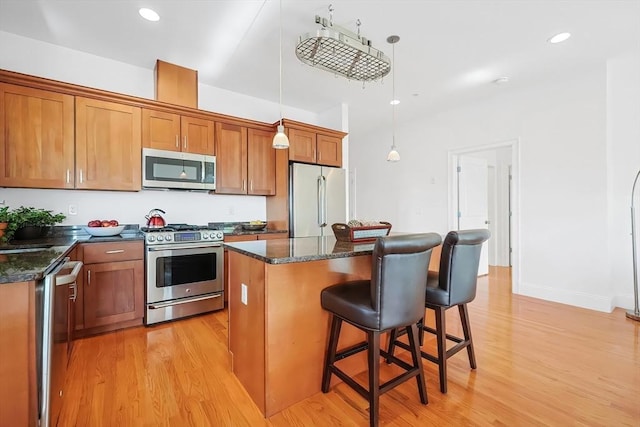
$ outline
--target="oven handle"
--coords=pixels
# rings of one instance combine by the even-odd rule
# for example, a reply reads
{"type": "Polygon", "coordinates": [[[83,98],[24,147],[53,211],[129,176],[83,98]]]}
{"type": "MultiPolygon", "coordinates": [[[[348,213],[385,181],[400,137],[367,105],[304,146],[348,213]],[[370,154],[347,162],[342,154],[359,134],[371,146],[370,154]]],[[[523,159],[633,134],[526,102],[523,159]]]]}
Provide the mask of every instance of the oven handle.
{"type": "Polygon", "coordinates": [[[180,300],[176,301],[149,305],[149,309],[159,309],[171,306],[195,302],[207,300],[221,297],[221,294],[207,296],[180,300]]]}
{"type": "Polygon", "coordinates": [[[222,245],[219,243],[215,244],[201,245],[173,245],[151,246],[146,249],[151,252],[160,251],[170,250],[189,249],[201,249],[221,247],[222,245]]]}

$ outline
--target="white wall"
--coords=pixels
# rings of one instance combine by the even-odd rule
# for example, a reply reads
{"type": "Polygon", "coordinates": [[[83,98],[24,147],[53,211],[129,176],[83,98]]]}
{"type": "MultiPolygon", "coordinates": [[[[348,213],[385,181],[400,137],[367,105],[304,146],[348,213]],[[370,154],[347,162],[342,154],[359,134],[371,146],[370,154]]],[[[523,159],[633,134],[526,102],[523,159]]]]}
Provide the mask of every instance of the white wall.
{"type": "Polygon", "coordinates": [[[23,206],[31,206],[48,209],[65,214],[67,218],[62,224],[67,225],[85,225],[91,219],[115,219],[124,224],[133,224],[146,225],[145,215],[153,208],[158,208],[167,212],[163,217],[170,223],[184,223],[205,225],[209,222],[225,222],[248,221],[266,218],[265,197],[257,196],[211,195],[205,193],[178,191],[143,190],[139,192],[96,191],[74,190],[44,190],[34,189],[0,188],[0,199],[12,208],[23,206]],[[75,205],[78,215],[69,215],[69,205],[75,205]]]}
{"type": "MultiPolygon", "coordinates": [[[[640,54],[636,53],[613,58],[607,63],[607,127],[608,171],[608,197],[609,217],[607,226],[608,242],[607,248],[609,271],[609,282],[613,285],[614,295],[614,305],[633,309],[633,287],[631,226],[630,211],[632,186],[635,175],[640,169],[640,54]]],[[[640,226],[638,214],[640,210],[640,188],[636,188],[635,200],[636,212],[636,224],[640,226]]]]}
{"type": "MultiPolygon", "coordinates": [[[[241,221],[266,218],[266,197],[252,196],[211,195],[201,193],[150,191],[135,193],[91,191],[0,189],[0,201],[4,200],[11,208],[23,205],[47,208],[67,214],[69,205],[74,203],[78,209],[78,216],[69,216],[64,224],[83,224],[94,218],[114,218],[124,223],[136,223],[145,224],[144,216],[152,207],[166,210],[169,221],[202,224],[214,221],[241,221]]],[[[119,93],[150,99],[154,98],[154,78],[153,69],[146,69],[0,31],[0,69],[8,70],[119,93]]],[[[279,104],[201,84],[199,84],[199,109],[270,123],[279,120],[279,104]]],[[[320,125],[318,116],[314,113],[294,108],[283,106],[284,115],[294,120],[320,125]]]]}
{"type": "MultiPolygon", "coordinates": [[[[515,277],[521,294],[609,312],[615,299],[616,287],[611,281],[607,252],[612,240],[621,245],[629,240],[622,235],[610,236],[607,231],[609,209],[607,145],[607,66],[603,64],[569,79],[496,95],[484,102],[399,124],[396,130],[396,139],[402,160],[392,165],[385,161],[391,132],[376,128],[365,138],[351,141],[351,168],[357,171],[357,207],[359,216],[389,220],[398,231],[436,231],[444,234],[447,230],[447,151],[519,138],[520,142],[520,249],[520,277],[515,277]]],[[[621,142],[625,147],[639,142],[635,140],[621,142]]],[[[627,138],[630,132],[620,129],[627,138]]],[[[627,123],[632,119],[620,117],[627,123]]],[[[636,96],[634,105],[640,102],[636,96]]]]}
{"type": "MultiPolygon", "coordinates": [[[[85,86],[150,99],[154,99],[154,69],[145,69],[109,59],[0,31],[0,68],[8,70],[85,86]]],[[[202,84],[199,84],[198,101],[200,109],[269,123],[273,123],[279,119],[279,104],[269,101],[202,84]]],[[[317,115],[311,112],[283,105],[283,112],[286,118],[319,125],[317,115]]]]}

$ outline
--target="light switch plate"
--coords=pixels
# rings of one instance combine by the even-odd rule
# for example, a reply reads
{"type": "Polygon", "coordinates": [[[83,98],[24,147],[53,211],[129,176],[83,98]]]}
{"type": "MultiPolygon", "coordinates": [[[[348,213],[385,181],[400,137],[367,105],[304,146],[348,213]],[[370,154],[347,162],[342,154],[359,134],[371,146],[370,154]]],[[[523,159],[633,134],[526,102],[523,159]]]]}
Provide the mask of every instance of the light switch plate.
{"type": "Polygon", "coordinates": [[[241,285],[241,302],[246,305],[247,305],[247,284],[246,286],[243,282],[241,285]]]}

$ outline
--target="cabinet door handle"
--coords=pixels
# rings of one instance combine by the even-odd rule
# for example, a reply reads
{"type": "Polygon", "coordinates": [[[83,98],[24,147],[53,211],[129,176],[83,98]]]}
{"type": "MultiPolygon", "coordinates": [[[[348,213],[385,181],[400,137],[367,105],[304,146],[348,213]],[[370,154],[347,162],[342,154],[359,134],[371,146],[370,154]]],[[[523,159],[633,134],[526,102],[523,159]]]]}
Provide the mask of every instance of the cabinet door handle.
{"type": "Polygon", "coordinates": [[[125,251],[121,249],[119,250],[113,250],[105,251],[106,254],[113,254],[122,253],[125,251]]]}
{"type": "Polygon", "coordinates": [[[312,150],[312,155],[314,162],[316,159],[316,150],[314,147],[312,150]]]}
{"type": "Polygon", "coordinates": [[[245,191],[246,189],[246,182],[243,178],[242,183],[242,191],[245,191]]]}
{"type": "Polygon", "coordinates": [[[79,171],[79,179],[81,185],[83,182],[83,171],[81,168],[79,171]]]}
{"type": "Polygon", "coordinates": [[[91,282],[91,270],[88,270],[87,273],[87,286],[89,286],[91,282]]]}
{"type": "Polygon", "coordinates": [[[175,140],[175,145],[177,149],[181,148],[179,146],[179,135],[176,135],[175,140]]]}
{"type": "Polygon", "coordinates": [[[187,138],[186,134],[183,138],[183,149],[186,150],[187,148],[187,138]]]}
{"type": "Polygon", "coordinates": [[[253,180],[250,180],[250,190],[253,191],[253,180]]]}
{"type": "Polygon", "coordinates": [[[321,159],[321,151],[318,151],[318,161],[322,160],[321,159]]]}
{"type": "Polygon", "coordinates": [[[68,168],[66,171],[66,183],[69,184],[70,182],[70,171],[68,168]]]}

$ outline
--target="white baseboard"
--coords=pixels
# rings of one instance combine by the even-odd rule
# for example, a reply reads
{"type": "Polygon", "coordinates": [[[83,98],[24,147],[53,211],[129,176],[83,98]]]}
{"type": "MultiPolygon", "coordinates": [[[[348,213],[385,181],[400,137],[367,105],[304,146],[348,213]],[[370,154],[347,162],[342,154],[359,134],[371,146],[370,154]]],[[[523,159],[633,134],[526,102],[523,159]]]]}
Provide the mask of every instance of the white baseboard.
{"type": "Polygon", "coordinates": [[[623,295],[617,295],[613,297],[613,303],[614,307],[619,307],[623,308],[627,310],[633,310],[634,308],[634,299],[633,294],[627,294],[623,295]]]}
{"type": "Polygon", "coordinates": [[[552,287],[539,285],[523,282],[521,281],[518,294],[522,295],[550,301],[598,311],[610,313],[617,304],[614,304],[614,298],[600,295],[595,295],[577,291],[569,291],[552,287]]]}

